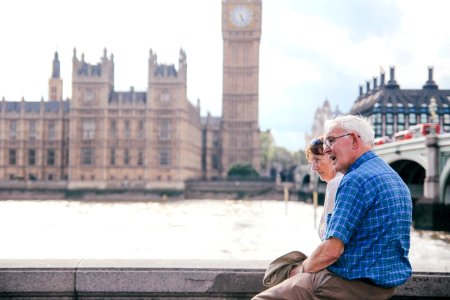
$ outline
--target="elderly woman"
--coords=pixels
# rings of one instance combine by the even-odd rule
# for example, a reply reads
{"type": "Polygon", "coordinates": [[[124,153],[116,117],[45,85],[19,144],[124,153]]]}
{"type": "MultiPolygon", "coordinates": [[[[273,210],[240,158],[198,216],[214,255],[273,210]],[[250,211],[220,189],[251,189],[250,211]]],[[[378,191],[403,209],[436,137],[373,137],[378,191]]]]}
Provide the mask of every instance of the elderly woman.
{"type": "Polygon", "coordinates": [[[323,148],[324,142],[323,136],[313,139],[307,147],[305,151],[306,157],[311,165],[311,169],[317,174],[318,174],[321,180],[327,182],[323,213],[319,225],[318,231],[320,239],[323,239],[328,215],[332,213],[334,206],[336,192],[343,175],[342,173],[336,172],[328,156],[324,154],[323,148]]]}
{"type": "MultiPolygon", "coordinates": [[[[323,212],[318,229],[319,238],[323,240],[325,232],[328,216],[331,216],[334,206],[337,189],[344,174],[335,171],[331,161],[328,156],[324,154],[324,138],[321,136],[310,142],[305,151],[306,157],[311,165],[311,169],[318,174],[321,180],[327,182],[323,212]]],[[[266,272],[263,282],[265,286],[271,287],[279,283],[289,277],[296,275],[300,270],[302,262],[306,259],[306,255],[298,251],[293,251],[278,258],[272,262],[266,272]]],[[[269,290],[252,298],[255,300],[275,299],[269,290]]]]}

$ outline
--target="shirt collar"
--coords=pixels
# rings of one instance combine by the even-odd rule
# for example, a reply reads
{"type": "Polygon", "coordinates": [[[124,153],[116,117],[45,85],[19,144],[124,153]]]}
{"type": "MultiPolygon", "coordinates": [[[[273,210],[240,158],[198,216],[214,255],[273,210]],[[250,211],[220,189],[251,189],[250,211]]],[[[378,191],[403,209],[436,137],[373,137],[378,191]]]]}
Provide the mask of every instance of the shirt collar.
{"type": "Polygon", "coordinates": [[[349,168],[347,173],[349,173],[354,170],[367,161],[377,156],[376,155],[373,151],[371,151],[369,150],[359,157],[349,168]]]}

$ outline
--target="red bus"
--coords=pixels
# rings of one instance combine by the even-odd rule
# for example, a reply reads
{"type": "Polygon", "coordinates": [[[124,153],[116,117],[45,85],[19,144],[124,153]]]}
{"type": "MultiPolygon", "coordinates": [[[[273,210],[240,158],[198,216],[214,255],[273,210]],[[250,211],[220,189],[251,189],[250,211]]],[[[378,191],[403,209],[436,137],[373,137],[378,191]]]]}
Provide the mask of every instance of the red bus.
{"type": "Polygon", "coordinates": [[[374,139],[374,143],[375,147],[377,145],[381,145],[387,143],[391,141],[389,137],[388,136],[384,136],[382,137],[376,138],[374,139]]]}
{"type": "Polygon", "coordinates": [[[397,141],[405,140],[413,138],[413,136],[414,136],[412,131],[408,129],[409,130],[403,130],[398,132],[394,134],[394,140],[397,141]]]}
{"type": "Polygon", "coordinates": [[[411,130],[413,133],[415,138],[416,137],[425,136],[431,134],[439,134],[440,132],[440,126],[439,124],[429,123],[422,123],[424,124],[420,124],[413,126],[412,126],[408,129],[411,130]]]}
{"type": "Polygon", "coordinates": [[[431,134],[439,134],[440,132],[440,126],[439,124],[429,123],[423,123],[421,124],[415,125],[410,127],[406,130],[400,131],[394,134],[394,140],[397,141],[405,140],[413,138],[425,136],[431,134]]]}

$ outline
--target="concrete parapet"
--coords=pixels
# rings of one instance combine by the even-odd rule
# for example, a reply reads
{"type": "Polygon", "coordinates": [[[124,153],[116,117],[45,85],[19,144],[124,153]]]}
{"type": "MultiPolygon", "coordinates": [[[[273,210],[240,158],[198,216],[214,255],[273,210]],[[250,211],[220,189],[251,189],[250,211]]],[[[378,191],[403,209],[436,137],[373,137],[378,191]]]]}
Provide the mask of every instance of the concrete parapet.
{"type": "MultiPolygon", "coordinates": [[[[263,289],[262,280],[265,268],[269,263],[265,261],[242,261],[170,260],[0,260],[0,297],[18,299],[166,299],[214,299],[218,300],[249,299],[263,289]]],[[[440,265],[440,271],[417,271],[407,283],[397,289],[394,298],[427,298],[450,297],[450,265],[440,265]]]]}
{"type": "Polygon", "coordinates": [[[275,182],[271,181],[241,181],[237,180],[235,181],[231,180],[223,181],[192,181],[186,181],[185,198],[190,199],[275,199],[279,200],[283,199],[283,195],[282,190],[278,191],[275,182]]]}
{"type": "Polygon", "coordinates": [[[165,185],[162,182],[159,186],[150,184],[140,186],[132,183],[126,186],[115,186],[111,184],[110,186],[93,185],[91,189],[85,188],[75,188],[74,184],[69,187],[67,181],[35,181],[13,180],[0,180],[0,200],[38,200],[61,199],[96,200],[122,200],[126,199],[129,201],[153,201],[162,199],[164,196],[170,199],[251,199],[265,200],[268,199],[283,200],[283,190],[271,181],[190,181],[177,185],[165,185]]]}

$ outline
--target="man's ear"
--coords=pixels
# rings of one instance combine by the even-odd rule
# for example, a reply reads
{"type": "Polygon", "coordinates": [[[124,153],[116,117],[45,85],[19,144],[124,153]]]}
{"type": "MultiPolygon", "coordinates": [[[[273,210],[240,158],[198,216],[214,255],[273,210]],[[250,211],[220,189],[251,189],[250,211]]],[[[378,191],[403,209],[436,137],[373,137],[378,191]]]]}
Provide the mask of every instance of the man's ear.
{"type": "Polygon", "coordinates": [[[359,136],[355,133],[352,132],[351,134],[352,140],[352,149],[357,149],[359,145],[359,140],[360,142],[359,136]]]}

